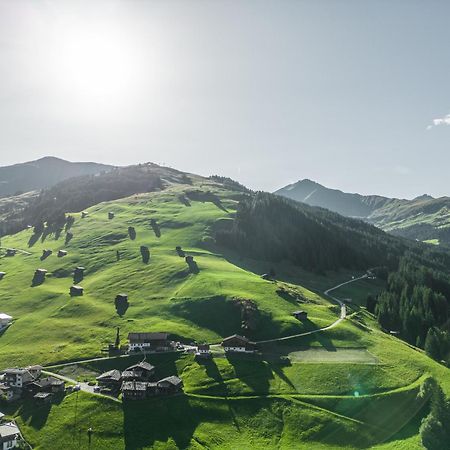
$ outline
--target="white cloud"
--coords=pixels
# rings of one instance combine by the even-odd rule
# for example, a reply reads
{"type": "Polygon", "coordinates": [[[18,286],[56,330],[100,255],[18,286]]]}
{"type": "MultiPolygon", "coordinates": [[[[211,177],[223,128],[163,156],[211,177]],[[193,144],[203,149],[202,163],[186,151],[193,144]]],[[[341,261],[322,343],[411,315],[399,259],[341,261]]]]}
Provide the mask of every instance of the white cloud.
{"type": "Polygon", "coordinates": [[[448,114],[443,117],[433,119],[433,123],[432,125],[428,125],[426,129],[429,130],[433,128],[434,127],[442,125],[450,125],[450,114],[448,114]]]}

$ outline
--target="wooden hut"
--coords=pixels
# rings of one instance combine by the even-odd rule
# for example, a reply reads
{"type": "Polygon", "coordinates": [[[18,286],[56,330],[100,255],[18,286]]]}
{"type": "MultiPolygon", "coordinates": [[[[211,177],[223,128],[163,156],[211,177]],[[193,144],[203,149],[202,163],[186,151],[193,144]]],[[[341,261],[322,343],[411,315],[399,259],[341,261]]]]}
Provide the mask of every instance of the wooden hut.
{"type": "Polygon", "coordinates": [[[307,312],[302,310],[297,311],[293,312],[293,316],[297,319],[301,321],[306,320],[307,318],[307,312]]]}
{"type": "Polygon", "coordinates": [[[111,220],[115,217],[115,216],[114,212],[110,212],[112,211],[108,212],[108,219],[111,220]]]}
{"type": "Polygon", "coordinates": [[[82,296],[84,291],[84,288],[80,286],[74,285],[70,287],[70,295],[73,296],[82,296]]]}

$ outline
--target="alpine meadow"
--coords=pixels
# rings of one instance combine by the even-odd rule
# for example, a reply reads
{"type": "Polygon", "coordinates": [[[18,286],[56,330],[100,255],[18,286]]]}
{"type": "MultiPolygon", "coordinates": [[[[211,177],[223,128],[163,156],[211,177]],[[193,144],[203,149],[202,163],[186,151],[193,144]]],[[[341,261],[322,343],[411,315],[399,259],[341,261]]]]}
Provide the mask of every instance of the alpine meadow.
{"type": "Polygon", "coordinates": [[[450,68],[446,43],[450,6],[447,2],[322,0],[157,1],[2,0],[0,10],[0,450],[450,450],[450,194],[448,181],[450,117],[446,78],[450,68]]]}

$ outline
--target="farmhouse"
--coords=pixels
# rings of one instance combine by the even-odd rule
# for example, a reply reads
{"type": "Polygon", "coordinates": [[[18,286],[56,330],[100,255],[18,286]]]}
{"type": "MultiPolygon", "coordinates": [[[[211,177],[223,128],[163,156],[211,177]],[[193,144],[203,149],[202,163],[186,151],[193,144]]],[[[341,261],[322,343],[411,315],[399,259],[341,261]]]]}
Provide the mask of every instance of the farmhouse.
{"type": "Polygon", "coordinates": [[[4,423],[0,424],[0,450],[7,450],[18,447],[21,437],[20,430],[14,422],[4,423]]]}
{"type": "Polygon", "coordinates": [[[172,394],[177,393],[181,391],[183,387],[183,382],[179,377],[175,376],[169,376],[157,382],[157,394],[172,394]]]}
{"type": "Polygon", "coordinates": [[[102,386],[114,389],[117,389],[119,386],[121,378],[121,373],[118,369],[114,369],[100,375],[96,379],[99,385],[102,386]]]}
{"type": "Polygon", "coordinates": [[[302,321],[307,319],[307,312],[302,310],[298,310],[300,311],[294,311],[292,315],[297,319],[302,321]]]}
{"type": "Polygon", "coordinates": [[[47,377],[34,381],[26,386],[27,392],[31,395],[35,397],[37,393],[63,393],[65,389],[65,385],[64,381],[54,377],[47,377]]]}
{"type": "Polygon", "coordinates": [[[28,384],[34,381],[34,377],[33,376],[28,369],[24,368],[8,368],[2,372],[4,375],[4,382],[7,386],[15,388],[19,388],[21,389],[28,384]]]}
{"type": "Polygon", "coordinates": [[[201,358],[207,358],[211,357],[210,345],[208,344],[199,344],[197,348],[197,352],[196,352],[195,356],[201,358]]]}
{"type": "Polygon", "coordinates": [[[231,336],[224,339],[221,344],[225,351],[226,352],[254,352],[256,344],[245,337],[236,334],[231,336]]]}
{"type": "Polygon", "coordinates": [[[69,253],[65,250],[59,250],[57,256],[59,257],[63,257],[67,255],[69,253]]]}
{"type": "Polygon", "coordinates": [[[122,379],[124,380],[147,381],[153,377],[155,370],[154,366],[144,361],[139,363],[127,368],[122,374],[122,379]]]}
{"type": "Polygon", "coordinates": [[[34,378],[38,378],[41,374],[43,367],[39,365],[35,365],[31,366],[27,366],[26,368],[34,378]]]}
{"type": "Polygon", "coordinates": [[[13,318],[9,315],[4,313],[0,313],[0,331],[7,327],[11,324],[13,318]]]}
{"type": "Polygon", "coordinates": [[[42,404],[46,404],[51,403],[53,395],[52,393],[44,392],[38,392],[33,398],[36,402],[37,403],[42,404]]]}
{"type": "Polygon", "coordinates": [[[146,332],[142,333],[128,333],[129,350],[130,352],[137,351],[167,351],[171,349],[171,343],[168,339],[168,333],[162,332],[146,332]]]}
{"type": "Polygon", "coordinates": [[[125,381],[122,385],[122,393],[123,399],[127,400],[129,399],[134,400],[145,399],[147,394],[147,384],[149,384],[145,382],[133,381],[125,381]]]}

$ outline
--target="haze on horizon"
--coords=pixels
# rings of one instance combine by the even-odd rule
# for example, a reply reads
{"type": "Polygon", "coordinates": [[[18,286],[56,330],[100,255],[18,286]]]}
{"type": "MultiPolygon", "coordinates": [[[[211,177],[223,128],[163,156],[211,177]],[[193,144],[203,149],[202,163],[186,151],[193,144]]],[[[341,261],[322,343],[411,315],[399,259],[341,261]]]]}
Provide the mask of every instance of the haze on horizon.
{"type": "Polygon", "coordinates": [[[273,190],[306,177],[329,187],[351,192],[410,198],[426,193],[436,196],[449,195],[448,170],[450,163],[450,97],[446,90],[450,65],[447,42],[450,3],[443,1],[400,0],[375,2],[310,0],[306,1],[171,1],[20,1],[0,1],[0,166],[51,155],[74,161],[92,161],[121,165],[150,161],[205,175],[216,174],[229,176],[254,189],[273,190]]]}

